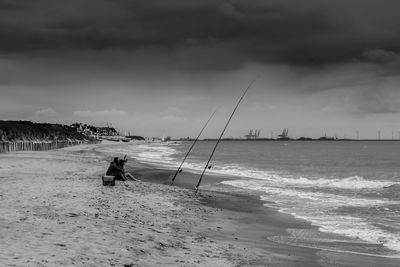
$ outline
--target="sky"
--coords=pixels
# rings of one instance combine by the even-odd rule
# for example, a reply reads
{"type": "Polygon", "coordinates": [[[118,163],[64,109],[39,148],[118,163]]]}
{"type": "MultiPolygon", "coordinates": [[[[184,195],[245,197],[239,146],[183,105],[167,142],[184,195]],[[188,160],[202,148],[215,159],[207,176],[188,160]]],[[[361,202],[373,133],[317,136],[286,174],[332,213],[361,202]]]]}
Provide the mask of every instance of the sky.
{"type": "Polygon", "coordinates": [[[398,14],[400,4],[399,0],[230,0],[145,0],[0,0],[0,120],[26,120],[69,124],[79,122],[100,126],[111,125],[123,132],[146,136],[195,137],[213,111],[218,110],[204,133],[204,137],[218,137],[237,101],[250,82],[256,79],[242,102],[226,132],[225,137],[241,137],[253,129],[261,129],[261,137],[274,137],[288,127],[290,137],[308,136],[316,138],[324,135],[351,138],[376,138],[379,130],[382,138],[400,138],[400,18],[398,14]]]}

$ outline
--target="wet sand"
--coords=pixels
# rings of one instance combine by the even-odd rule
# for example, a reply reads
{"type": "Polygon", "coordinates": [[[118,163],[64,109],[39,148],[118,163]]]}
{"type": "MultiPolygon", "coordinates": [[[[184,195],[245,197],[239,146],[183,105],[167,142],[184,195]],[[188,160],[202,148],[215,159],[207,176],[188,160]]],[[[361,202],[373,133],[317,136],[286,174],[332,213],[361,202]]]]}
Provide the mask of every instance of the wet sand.
{"type": "MultiPolygon", "coordinates": [[[[220,177],[208,175],[204,177],[200,192],[201,204],[218,210],[214,217],[208,217],[207,224],[219,225],[217,233],[212,228],[200,229],[208,235],[223,241],[233,242],[253,252],[257,252],[258,258],[248,262],[242,262],[240,266],[394,266],[399,266],[400,259],[396,258],[366,255],[348,252],[340,252],[329,249],[323,249],[322,244],[316,244],[312,247],[275,242],[275,240],[289,238],[293,230],[307,233],[311,230],[318,231],[316,226],[312,226],[309,222],[279,212],[273,208],[265,207],[266,202],[260,200],[259,196],[233,187],[219,184],[223,180],[229,179],[229,177],[220,177]]],[[[137,175],[154,183],[169,184],[174,174],[174,170],[159,169],[141,164],[136,163],[137,175]]],[[[174,185],[185,188],[189,188],[193,191],[193,187],[199,178],[199,174],[184,172],[177,176],[174,185]]],[[[365,246],[364,242],[348,244],[351,246],[365,246]]],[[[334,242],[330,242],[330,246],[335,247],[334,242]]]]}
{"type": "MultiPolygon", "coordinates": [[[[240,248],[238,257],[233,265],[242,266],[278,266],[283,264],[283,266],[320,266],[316,253],[319,251],[315,249],[296,247],[276,243],[268,240],[268,236],[282,235],[286,235],[286,229],[295,227],[304,228],[313,227],[305,222],[277,212],[275,209],[263,207],[264,202],[260,201],[258,197],[240,192],[233,188],[226,192],[226,186],[221,187],[218,191],[210,191],[207,186],[210,185],[215,189],[216,187],[215,183],[226,179],[221,177],[209,176],[204,176],[204,186],[202,186],[198,197],[199,203],[213,211],[204,221],[199,221],[195,228],[197,232],[201,232],[218,243],[229,243],[230,248],[240,248]]],[[[134,174],[144,181],[150,181],[153,183],[170,184],[174,171],[152,168],[148,165],[144,168],[139,168],[134,174]]],[[[186,188],[190,189],[191,196],[194,197],[193,185],[196,184],[199,175],[188,172],[184,172],[179,175],[175,181],[174,186],[186,188]]]]}
{"type": "Polygon", "coordinates": [[[288,235],[287,229],[309,229],[314,227],[308,223],[280,213],[274,209],[265,207],[258,197],[236,190],[226,190],[226,186],[216,190],[210,191],[221,178],[208,176],[197,198],[194,194],[192,187],[198,176],[187,172],[180,174],[176,181],[176,186],[167,185],[174,172],[135,162],[128,162],[131,169],[142,182],[117,182],[116,187],[103,187],[100,179],[113,155],[108,155],[97,152],[98,145],[90,145],[43,152],[20,152],[9,154],[0,154],[0,266],[230,266],[398,266],[398,259],[387,259],[343,253],[336,253],[313,248],[307,248],[273,242],[271,237],[288,235]]]}

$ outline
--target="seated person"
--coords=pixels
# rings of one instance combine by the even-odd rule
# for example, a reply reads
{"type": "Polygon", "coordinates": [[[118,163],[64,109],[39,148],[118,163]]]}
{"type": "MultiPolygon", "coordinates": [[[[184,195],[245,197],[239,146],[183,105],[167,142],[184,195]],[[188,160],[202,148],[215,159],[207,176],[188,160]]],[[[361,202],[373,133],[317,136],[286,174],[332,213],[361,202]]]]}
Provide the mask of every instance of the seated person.
{"type": "Polygon", "coordinates": [[[118,157],[115,157],[113,161],[111,162],[109,167],[106,173],[106,175],[113,176],[115,176],[115,180],[121,180],[125,181],[126,179],[124,175],[123,174],[124,170],[122,169],[124,168],[119,165],[118,157]]]}
{"type": "Polygon", "coordinates": [[[119,160],[119,164],[118,164],[121,169],[122,169],[122,173],[121,174],[125,180],[129,180],[126,178],[128,178],[134,181],[140,181],[139,179],[135,178],[132,174],[128,173],[125,173],[124,166],[127,160],[121,160],[123,159],[119,160]]]}

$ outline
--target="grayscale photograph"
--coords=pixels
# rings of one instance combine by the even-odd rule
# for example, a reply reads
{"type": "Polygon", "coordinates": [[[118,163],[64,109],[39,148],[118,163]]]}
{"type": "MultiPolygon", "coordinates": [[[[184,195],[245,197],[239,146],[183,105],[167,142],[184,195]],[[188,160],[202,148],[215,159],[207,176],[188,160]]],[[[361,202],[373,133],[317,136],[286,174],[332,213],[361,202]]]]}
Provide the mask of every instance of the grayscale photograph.
{"type": "Polygon", "coordinates": [[[400,0],[60,0],[0,0],[0,266],[35,267],[60,266],[81,266],[86,267],[183,266],[362,267],[399,267],[400,260],[400,0]]]}

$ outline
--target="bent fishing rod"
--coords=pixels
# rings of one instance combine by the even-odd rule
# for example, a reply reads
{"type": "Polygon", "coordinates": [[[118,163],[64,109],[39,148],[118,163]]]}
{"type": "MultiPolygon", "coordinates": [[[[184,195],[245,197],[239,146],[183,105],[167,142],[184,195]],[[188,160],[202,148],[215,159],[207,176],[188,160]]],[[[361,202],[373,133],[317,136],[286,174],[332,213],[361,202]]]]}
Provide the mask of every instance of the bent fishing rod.
{"type": "Polygon", "coordinates": [[[228,120],[217,141],[209,158],[206,165],[205,166],[203,171],[195,188],[195,193],[197,196],[199,189],[199,185],[200,187],[201,182],[206,170],[209,166],[209,164],[214,154],[219,143],[233,116],[239,105],[247,92],[255,81],[255,78],[248,86],[245,90],[237,103],[228,120]]]}
{"type": "Polygon", "coordinates": [[[182,171],[182,169],[181,168],[185,161],[188,156],[196,143],[204,130],[208,124],[209,122],[213,117],[216,112],[217,111],[214,111],[205,124],[199,133],[197,137],[192,144],[189,149],[180,165],[175,173],[171,183],[172,186],[176,178],[178,173],[182,171]]]}

